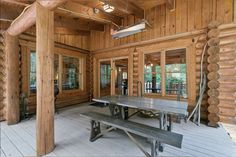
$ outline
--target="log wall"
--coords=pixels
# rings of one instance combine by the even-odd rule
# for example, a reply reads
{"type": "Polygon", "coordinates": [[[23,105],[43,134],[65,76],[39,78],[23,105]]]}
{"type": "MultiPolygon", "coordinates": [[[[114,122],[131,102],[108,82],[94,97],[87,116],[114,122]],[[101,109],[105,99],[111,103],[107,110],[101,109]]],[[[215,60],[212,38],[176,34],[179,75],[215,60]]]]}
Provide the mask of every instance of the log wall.
{"type": "MultiPolygon", "coordinates": [[[[63,91],[58,95],[57,100],[55,104],[57,108],[60,108],[72,105],[76,105],[76,104],[89,101],[91,97],[90,88],[91,90],[92,86],[89,81],[91,73],[90,56],[89,51],[80,49],[73,47],[67,46],[62,44],[56,43],[55,46],[55,53],[64,55],[73,56],[80,56],[85,57],[85,74],[84,79],[85,83],[84,85],[85,87],[83,91],[79,90],[73,90],[63,91]]],[[[22,77],[22,88],[21,90],[26,93],[29,93],[29,67],[30,63],[29,56],[30,50],[34,50],[35,48],[35,38],[31,36],[24,35],[21,39],[20,44],[21,45],[22,63],[23,63],[21,67],[22,77]]],[[[28,99],[27,110],[27,112],[31,114],[36,112],[36,95],[34,94],[26,94],[28,99]]]]}
{"type": "Polygon", "coordinates": [[[220,93],[219,98],[220,102],[218,106],[219,106],[219,113],[220,121],[225,122],[232,123],[236,124],[236,24],[234,24],[220,29],[220,54],[219,52],[220,59],[219,63],[218,63],[220,67],[219,71],[220,77],[218,81],[220,82],[220,86],[218,89],[220,93]]]}
{"type": "Polygon", "coordinates": [[[6,95],[5,78],[6,76],[5,61],[6,55],[5,57],[4,42],[4,38],[2,30],[0,33],[0,94],[1,92],[0,97],[0,121],[5,120],[5,113],[6,99],[5,101],[6,95]]]}
{"type": "MultiPolygon", "coordinates": [[[[158,6],[152,9],[146,11],[146,18],[152,26],[147,31],[123,38],[119,39],[112,39],[110,35],[110,30],[111,26],[107,25],[105,28],[105,32],[91,31],[91,49],[94,58],[93,60],[95,64],[100,59],[111,58],[119,56],[129,56],[129,61],[132,65],[132,86],[128,87],[133,89],[130,95],[137,95],[137,82],[143,79],[142,72],[142,56],[144,52],[156,52],[163,49],[185,47],[187,42],[190,48],[187,53],[191,54],[193,58],[186,58],[191,60],[189,65],[192,71],[190,76],[191,80],[187,83],[193,85],[188,92],[189,96],[189,112],[191,112],[195,105],[195,102],[199,92],[200,74],[200,62],[203,49],[207,39],[207,28],[209,23],[213,20],[217,20],[222,24],[221,28],[221,46],[220,73],[222,75],[220,79],[220,112],[220,121],[225,122],[235,123],[235,88],[234,86],[235,82],[235,58],[232,46],[230,48],[230,44],[235,37],[235,30],[231,27],[233,20],[233,0],[224,1],[224,0],[177,0],[176,10],[173,12],[169,12],[165,5],[158,6]],[[224,45],[228,43],[228,48],[225,50],[224,45]],[[223,51],[227,51],[228,52],[227,55],[223,55],[223,51]],[[182,40],[183,41],[176,45],[178,40],[182,40]],[[224,75],[226,73],[231,76],[224,75]],[[193,43],[191,45],[191,39],[193,43]]],[[[203,99],[201,109],[201,118],[207,120],[208,112],[208,96],[205,92],[203,99]]],[[[124,25],[130,25],[139,19],[129,15],[124,21],[124,25]]],[[[96,80],[94,79],[94,87],[93,93],[97,94],[98,90],[96,86],[96,80]]],[[[204,69],[207,69],[207,55],[204,59],[204,69]]],[[[94,68],[94,77],[98,72],[94,68]]],[[[146,95],[153,97],[160,97],[156,95],[146,95]]],[[[97,68],[97,64],[93,66],[97,68]]]]}
{"type": "MultiPolygon", "coordinates": [[[[145,11],[146,19],[149,22],[151,26],[148,30],[141,33],[120,39],[112,39],[110,34],[110,30],[111,26],[107,25],[105,28],[105,32],[91,31],[91,51],[101,50],[102,49],[132,43],[149,40],[161,37],[197,30],[207,28],[209,21],[216,20],[223,24],[227,23],[231,23],[233,19],[233,0],[176,0],[176,7],[175,11],[171,12],[168,9],[165,4],[161,5],[145,11]]],[[[124,26],[132,24],[140,20],[136,17],[130,15],[123,20],[124,26]]]]}

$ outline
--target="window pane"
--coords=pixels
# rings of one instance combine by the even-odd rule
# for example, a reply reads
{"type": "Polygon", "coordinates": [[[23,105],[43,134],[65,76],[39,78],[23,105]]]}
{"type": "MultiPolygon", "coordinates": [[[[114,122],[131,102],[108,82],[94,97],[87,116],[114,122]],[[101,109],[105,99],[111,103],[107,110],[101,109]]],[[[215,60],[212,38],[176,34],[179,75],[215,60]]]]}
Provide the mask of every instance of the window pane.
{"type": "Polygon", "coordinates": [[[179,95],[187,98],[187,94],[186,75],[186,50],[184,49],[180,49],[176,50],[166,51],[166,63],[165,67],[166,71],[166,94],[169,95],[179,95]]]}
{"type": "Polygon", "coordinates": [[[30,54],[30,92],[32,93],[36,93],[36,55],[35,51],[31,51],[30,54]]]}
{"type": "MultiPolygon", "coordinates": [[[[30,54],[30,93],[36,93],[36,55],[35,51],[31,51],[30,54]]],[[[54,82],[57,87],[58,85],[58,76],[59,78],[58,74],[59,62],[59,57],[56,53],[54,56],[54,82]]]]}
{"type": "Polygon", "coordinates": [[[104,61],[100,63],[100,96],[103,96],[110,95],[111,91],[110,87],[111,81],[110,83],[111,79],[111,68],[110,61],[104,61]]]}
{"type": "Polygon", "coordinates": [[[58,83],[59,73],[59,55],[55,54],[54,57],[54,84],[57,88],[58,87],[58,83]]]}
{"type": "Polygon", "coordinates": [[[161,75],[160,58],[160,52],[156,52],[158,53],[145,54],[145,58],[144,75],[144,92],[147,93],[161,93],[161,75]]]}
{"type": "Polygon", "coordinates": [[[64,90],[79,89],[79,60],[80,59],[71,57],[63,56],[63,70],[62,83],[63,81],[62,89],[64,90]]]}

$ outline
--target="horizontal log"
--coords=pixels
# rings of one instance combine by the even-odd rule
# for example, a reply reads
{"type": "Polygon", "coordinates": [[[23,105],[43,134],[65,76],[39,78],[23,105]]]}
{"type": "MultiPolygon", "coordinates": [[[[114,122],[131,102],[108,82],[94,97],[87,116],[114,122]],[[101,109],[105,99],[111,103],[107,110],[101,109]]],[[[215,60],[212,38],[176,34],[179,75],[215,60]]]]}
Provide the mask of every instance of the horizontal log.
{"type": "Polygon", "coordinates": [[[209,56],[207,60],[209,64],[210,63],[216,63],[220,61],[220,57],[217,55],[213,56],[209,56]]]}
{"type": "Polygon", "coordinates": [[[53,10],[57,8],[59,6],[66,2],[68,0],[60,0],[52,1],[38,0],[38,1],[33,3],[32,5],[28,7],[24,13],[14,21],[11,25],[7,30],[8,33],[13,36],[16,36],[27,30],[29,28],[33,26],[36,22],[36,4],[37,2],[44,7],[48,9],[53,10]]]}
{"type": "Polygon", "coordinates": [[[208,101],[209,105],[218,105],[220,101],[219,102],[219,98],[212,96],[208,98],[208,101]]]}
{"type": "Polygon", "coordinates": [[[198,42],[195,47],[197,48],[195,49],[203,49],[203,48],[205,44],[204,42],[198,42]]]}
{"type": "Polygon", "coordinates": [[[209,97],[210,96],[211,98],[211,96],[216,97],[220,96],[219,95],[219,91],[216,89],[209,89],[207,93],[209,97]]]}
{"type": "Polygon", "coordinates": [[[218,81],[216,80],[210,80],[208,83],[208,87],[211,89],[215,89],[219,88],[220,85],[218,81]]]}
{"type": "Polygon", "coordinates": [[[207,43],[208,43],[208,46],[219,46],[220,43],[220,39],[218,38],[212,38],[210,39],[209,39],[207,43]]]}
{"type": "Polygon", "coordinates": [[[220,33],[220,30],[218,29],[212,29],[208,32],[207,36],[208,34],[208,38],[215,38],[219,37],[220,33]]]}
{"type": "Polygon", "coordinates": [[[222,115],[219,115],[221,123],[222,122],[233,124],[236,124],[236,120],[235,117],[231,117],[222,115]]]}
{"type": "Polygon", "coordinates": [[[207,35],[205,34],[203,34],[199,36],[198,40],[203,42],[206,41],[207,37],[207,35]]]}
{"type": "Polygon", "coordinates": [[[209,64],[207,67],[208,71],[211,72],[217,72],[219,69],[220,68],[218,64],[216,63],[211,63],[213,64],[209,64]]]}
{"type": "Polygon", "coordinates": [[[201,55],[203,51],[202,49],[197,49],[195,53],[197,54],[195,55],[201,55]]]}
{"type": "Polygon", "coordinates": [[[232,117],[230,116],[235,117],[236,115],[236,111],[232,109],[226,108],[219,108],[219,115],[229,116],[232,117]]]}
{"type": "Polygon", "coordinates": [[[209,47],[207,51],[208,55],[214,55],[212,56],[218,55],[220,51],[220,47],[218,46],[213,46],[209,47]]]}
{"type": "Polygon", "coordinates": [[[208,120],[214,122],[219,122],[219,120],[220,120],[218,115],[215,113],[211,113],[209,114],[208,115],[208,120]]]}
{"type": "Polygon", "coordinates": [[[219,27],[221,23],[217,21],[213,21],[209,23],[208,26],[209,29],[214,29],[219,27]]]}
{"type": "Polygon", "coordinates": [[[214,105],[210,105],[208,108],[208,112],[211,113],[219,113],[220,110],[218,106],[214,105]]]}

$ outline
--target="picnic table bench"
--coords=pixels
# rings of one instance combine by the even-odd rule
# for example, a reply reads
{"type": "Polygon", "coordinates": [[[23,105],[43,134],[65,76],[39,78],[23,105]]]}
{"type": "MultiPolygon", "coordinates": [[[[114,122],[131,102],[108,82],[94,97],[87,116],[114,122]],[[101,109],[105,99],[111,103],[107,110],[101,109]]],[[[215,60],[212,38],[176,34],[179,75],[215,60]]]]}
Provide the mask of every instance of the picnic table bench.
{"type": "Polygon", "coordinates": [[[102,136],[105,132],[108,132],[116,128],[124,131],[128,136],[138,147],[147,157],[157,157],[158,155],[158,150],[160,143],[164,143],[175,147],[180,148],[182,143],[183,135],[164,130],[150,126],[126,120],[116,118],[116,117],[109,116],[94,112],[88,112],[86,113],[81,113],[81,116],[87,118],[91,120],[91,128],[90,141],[92,142],[96,140],[102,136]],[[151,155],[147,152],[145,150],[141,144],[135,140],[135,138],[129,133],[132,133],[146,138],[150,140],[151,140],[151,155]],[[101,132],[100,123],[102,123],[108,126],[111,126],[103,133],[101,132]]]}

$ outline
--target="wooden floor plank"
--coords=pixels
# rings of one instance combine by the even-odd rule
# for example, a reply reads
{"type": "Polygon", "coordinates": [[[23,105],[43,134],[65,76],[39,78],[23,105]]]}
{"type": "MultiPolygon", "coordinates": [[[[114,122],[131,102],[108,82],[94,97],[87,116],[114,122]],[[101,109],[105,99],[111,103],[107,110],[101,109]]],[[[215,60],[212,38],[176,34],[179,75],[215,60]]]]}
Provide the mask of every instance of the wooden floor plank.
{"type": "Polygon", "coordinates": [[[14,142],[13,144],[11,140],[10,142],[10,140],[1,129],[1,135],[3,135],[1,139],[1,146],[6,156],[7,157],[20,157],[24,155],[22,154],[21,153],[14,144],[14,142]]]}
{"type": "MultiPolygon", "coordinates": [[[[73,156],[80,157],[87,156],[99,157],[104,156],[108,157],[137,156],[144,156],[140,150],[128,138],[124,132],[120,130],[112,131],[93,143],[89,141],[90,131],[90,121],[79,116],[81,112],[94,111],[101,112],[109,114],[109,108],[100,108],[89,106],[82,106],[80,107],[72,107],[68,109],[59,111],[59,114],[55,114],[55,142],[56,146],[53,152],[46,156],[73,156]]],[[[169,157],[170,156],[193,157],[213,157],[230,156],[234,157],[236,153],[236,146],[222,126],[218,128],[212,128],[202,125],[199,127],[192,122],[178,124],[174,123],[174,127],[173,131],[184,135],[182,149],[180,149],[167,145],[166,145],[163,153],[160,153],[161,156],[169,157]]],[[[31,119],[23,121],[17,125],[7,126],[5,122],[1,122],[1,142],[3,143],[1,147],[1,157],[16,156],[28,156],[35,153],[35,139],[36,135],[35,128],[35,117],[31,118],[31,119]]],[[[131,120],[153,126],[157,127],[158,123],[157,119],[146,119],[136,116],[134,116],[131,120]]],[[[146,139],[138,136],[134,136],[144,147],[146,151],[150,152],[150,146],[146,139]]],[[[102,129],[106,129],[104,125],[102,129]]]]}

